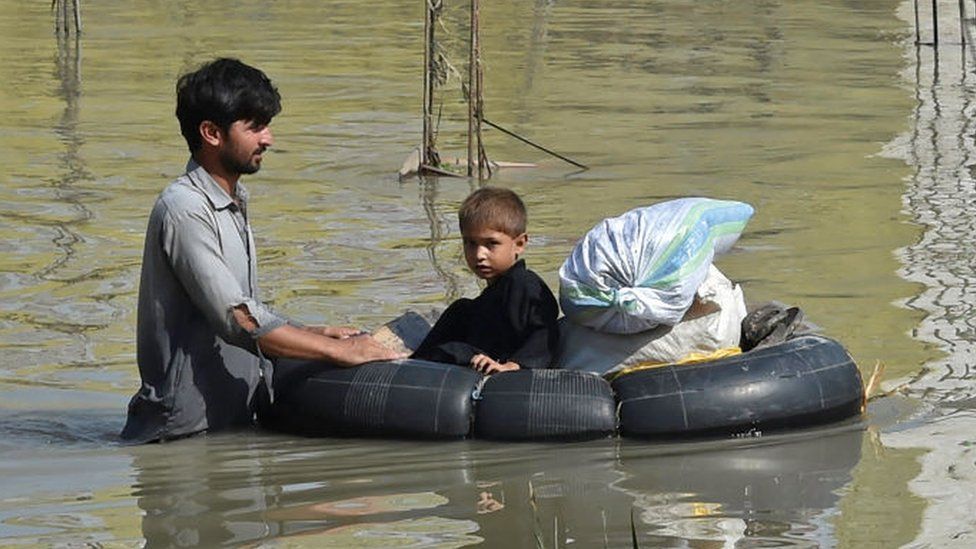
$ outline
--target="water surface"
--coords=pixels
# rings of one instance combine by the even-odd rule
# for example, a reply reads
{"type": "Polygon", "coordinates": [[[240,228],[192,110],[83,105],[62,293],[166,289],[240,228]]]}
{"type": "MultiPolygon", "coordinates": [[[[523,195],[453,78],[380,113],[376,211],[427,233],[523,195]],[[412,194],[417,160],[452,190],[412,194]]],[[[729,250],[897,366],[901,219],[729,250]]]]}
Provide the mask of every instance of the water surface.
{"type": "MultiPolygon", "coordinates": [[[[298,320],[376,326],[406,309],[430,309],[480,290],[461,259],[454,211],[475,183],[462,179],[398,181],[394,172],[419,139],[422,4],[294,1],[86,3],[82,40],[57,41],[46,4],[0,1],[0,109],[0,159],[0,349],[0,544],[214,545],[405,546],[628,546],[633,528],[645,546],[726,545],[854,546],[907,544],[929,528],[932,502],[909,487],[922,473],[923,436],[910,433],[942,414],[924,394],[878,400],[863,422],[754,439],[685,443],[604,440],[570,445],[307,439],[243,432],[133,449],[116,445],[126,400],[139,382],[134,363],[134,312],[145,218],[158,191],[182,170],[187,154],[172,113],[175,77],[216,55],[235,55],[266,70],[282,91],[285,111],[273,123],[277,143],[260,173],[248,179],[265,298],[298,320]]],[[[602,218],[666,198],[696,194],[747,201],[758,210],[735,250],[717,263],[755,301],[775,299],[800,305],[825,334],[842,339],[866,373],[882,359],[892,386],[943,367],[945,357],[971,347],[975,336],[951,315],[972,319],[958,284],[973,222],[963,199],[949,204],[927,182],[952,186],[970,163],[971,154],[944,166],[942,148],[904,145],[939,141],[918,129],[931,126],[942,80],[914,77],[913,35],[895,0],[872,2],[513,1],[483,5],[487,115],[495,121],[593,167],[584,173],[489,130],[486,144],[493,159],[539,162],[538,169],[498,173],[492,182],[520,192],[530,211],[529,264],[555,288],[557,269],[578,237],[602,218]]],[[[461,96],[454,81],[444,92],[440,145],[447,154],[462,151],[461,96]]],[[[445,10],[445,48],[463,71],[464,9],[452,4],[445,10]]],[[[940,135],[971,135],[969,103],[940,135]]],[[[934,381],[944,400],[972,394],[934,381]]]]}

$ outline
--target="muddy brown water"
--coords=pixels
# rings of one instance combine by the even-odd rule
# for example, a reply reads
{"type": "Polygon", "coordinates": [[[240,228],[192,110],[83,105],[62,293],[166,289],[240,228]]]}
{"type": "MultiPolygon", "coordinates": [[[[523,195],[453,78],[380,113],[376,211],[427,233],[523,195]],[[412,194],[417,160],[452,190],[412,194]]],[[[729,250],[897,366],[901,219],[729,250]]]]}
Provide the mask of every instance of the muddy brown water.
{"type": "MultiPolygon", "coordinates": [[[[430,309],[479,291],[461,258],[453,211],[475,184],[464,179],[398,181],[394,172],[419,139],[422,2],[173,2],[85,3],[82,40],[57,40],[48,3],[0,1],[0,236],[0,545],[311,546],[630,547],[632,527],[642,546],[892,546],[968,540],[965,514],[942,515],[939,489],[956,478],[972,487],[972,425],[973,288],[972,69],[958,48],[914,48],[910,4],[878,2],[496,1],[482,6],[487,114],[491,119],[593,167],[583,173],[490,130],[487,151],[499,160],[539,162],[538,169],[502,171],[492,181],[521,193],[530,211],[529,264],[555,288],[556,271],[578,237],[602,218],[673,196],[702,195],[749,201],[758,211],[734,251],[716,262],[755,301],[775,299],[800,305],[825,334],[843,340],[866,374],[881,359],[888,389],[907,383],[903,395],[873,401],[863,421],[755,438],[677,443],[615,440],[568,444],[307,439],[249,431],[145,447],[117,445],[126,400],[137,385],[133,338],[137,280],[146,215],[156,194],[185,165],[186,153],[173,113],[173,82],[180,73],[218,54],[237,56],[266,70],[283,92],[284,111],[273,125],[277,144],[249,185],[264,294],[279,309],[303,321],[376,326],[407,309],[430,309]]],[[[443,95],[442,150],[462,151],[461,96],[454,81],[443,95]]],[[[450,2],[444,13],[446,52],[463,71],[464,6],[450,2]]]]}

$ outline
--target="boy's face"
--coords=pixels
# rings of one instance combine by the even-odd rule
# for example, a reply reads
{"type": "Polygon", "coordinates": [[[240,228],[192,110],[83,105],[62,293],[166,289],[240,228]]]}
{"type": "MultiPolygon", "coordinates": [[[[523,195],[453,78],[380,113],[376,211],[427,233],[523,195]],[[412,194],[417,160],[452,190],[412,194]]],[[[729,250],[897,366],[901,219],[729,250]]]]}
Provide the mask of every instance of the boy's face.
{"type": "Polygon", "coordinates": [[[505,233],[485,227],[469,227],[462,230],[462,234],[465,258],[468,266],[477,276],[491,283],[510,269],[524,250],[528,238],[526,232],[514,237],[505,233]]]}

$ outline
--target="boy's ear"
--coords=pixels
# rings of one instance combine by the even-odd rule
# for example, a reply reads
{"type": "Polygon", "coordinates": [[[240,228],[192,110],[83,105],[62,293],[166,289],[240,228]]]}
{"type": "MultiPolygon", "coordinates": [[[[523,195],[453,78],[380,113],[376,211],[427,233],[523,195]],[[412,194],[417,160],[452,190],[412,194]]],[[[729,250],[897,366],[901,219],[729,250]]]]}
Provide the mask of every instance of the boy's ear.
{"type": "Polygon", "coordinates": [[[527,244],[528,240],[528,233],[523,233],[514,238],[514,245],[516,249],[516,252],[519,256],[523,252],[527,244]]]}

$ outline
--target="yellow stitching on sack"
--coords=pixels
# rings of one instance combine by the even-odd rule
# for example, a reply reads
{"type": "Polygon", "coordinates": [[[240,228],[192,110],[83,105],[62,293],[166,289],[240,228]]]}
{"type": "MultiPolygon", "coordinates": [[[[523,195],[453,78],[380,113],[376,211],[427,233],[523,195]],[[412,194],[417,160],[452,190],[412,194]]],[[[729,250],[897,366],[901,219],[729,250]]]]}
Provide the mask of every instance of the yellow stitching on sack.
{"type": "Polygon", "coordinates": [[[668,366],[677,366],[705,362],[738,355],[742,353],[741,349],[736,346],[721,349],[711,352],[694,352],[687,355],[680,360],[675,362],[661,362],[645,361],[634,364],[612,373],[605,376],[607,380],[611,382],[620,377],[629,374],[640,371],[653,369],[668,366]]]}

